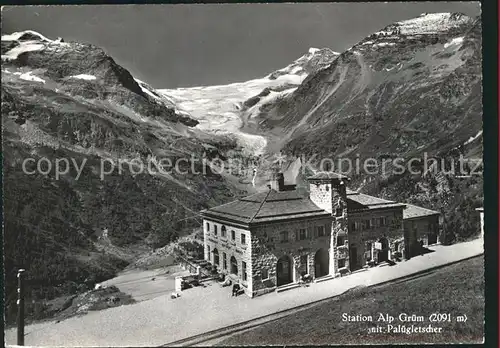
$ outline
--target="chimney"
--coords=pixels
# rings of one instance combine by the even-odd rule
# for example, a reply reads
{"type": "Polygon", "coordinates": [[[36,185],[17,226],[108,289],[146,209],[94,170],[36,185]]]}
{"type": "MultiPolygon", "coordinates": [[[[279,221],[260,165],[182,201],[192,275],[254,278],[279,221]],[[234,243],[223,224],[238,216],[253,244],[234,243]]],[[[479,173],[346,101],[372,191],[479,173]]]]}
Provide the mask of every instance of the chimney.
{"type": "Polygon", "coordinates": [[[284,180],[284,176],[282,172],[276,172],[272,174],[270,184],[270,188],[276,191],[282,191],[285,189],[284,180]]]}
{"type": "Polygon", "coordinates": [[[320,172],[308,178],[309,184],[310,198],[316,205],[332,214],[334,216],[338,217],[347,215],[347,207],[346,184],[350,179],[346,176],[332,172],[320,172]]]}

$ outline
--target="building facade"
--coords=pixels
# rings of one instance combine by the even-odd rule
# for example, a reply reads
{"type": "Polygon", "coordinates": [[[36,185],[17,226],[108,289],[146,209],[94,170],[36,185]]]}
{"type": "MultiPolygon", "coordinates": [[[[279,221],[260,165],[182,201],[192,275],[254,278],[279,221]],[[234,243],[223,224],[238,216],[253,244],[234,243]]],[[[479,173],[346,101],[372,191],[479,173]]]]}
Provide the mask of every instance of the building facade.
{"type": "Polygon", "coordinates": [[[404,226],[404,231],[411,243],[407,244],[405,252],[407,259],[420,254],[421,246],[427,246],[435,244],[439,242],[439,223],[440,213],[436,211],[431,210],[410,204],[407,204],[403,212],[404,226]]]}
{"type": "Polygon", "coordinates": [[[390,260],[396,252],[405,250],[405,246],[416,242],[408,239],[415,235],[404,232],[403,213],[406,205],[348,190],[346,186],[349,180],[346,176],[330,172],[321,172],[309,178],[309,197],[302,196],[292,186],[284,184],[283,174],[278,173],[273,176],[268,191],[248,196],[226,204],[203,211],[204,249],[206,260],[217,267],[218,271],[225,274],[233,280],[241,284],[246,294],[253,297],[273,291],[280,287],[293,285],[304,275],[308,274],[314,279],[330,278],[362,268],[368,263],[378,263],[390,260]]]}

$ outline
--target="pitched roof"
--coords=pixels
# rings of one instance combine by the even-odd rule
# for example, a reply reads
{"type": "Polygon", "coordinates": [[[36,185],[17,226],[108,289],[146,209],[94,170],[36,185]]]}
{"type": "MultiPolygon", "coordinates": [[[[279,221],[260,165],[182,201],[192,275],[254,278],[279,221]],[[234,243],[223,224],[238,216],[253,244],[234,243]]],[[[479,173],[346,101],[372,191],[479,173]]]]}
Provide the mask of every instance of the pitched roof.
{"type": "Polygon", "coordinates": [[[435,215],[439,215],[440,213],[436,211],[410,204],[406,204],[406,208],[403,211],[403,219],[410,219],[420,217],[430,216],[435,215]]]}
{"type": "Polygon", "coordinates": [[[376,209],[389,208],[404,207],[404,204],[393,201],[383,199],[354,191],[348,190],[347,193],[347,197],[348,211],[365,210],[371,210],[376,209]]]}
{"type": "Polygon", "coordinates": [[[301,196],[297,191],[281,191],[269,190],[269,191],[258,193],[206,210],[202,212],[205,216],[217,217],[247,224],[254,223],[274,221],[286,219],[325,216],[329,216],[330,214],[316,205],[306,197],[301,196]]]}

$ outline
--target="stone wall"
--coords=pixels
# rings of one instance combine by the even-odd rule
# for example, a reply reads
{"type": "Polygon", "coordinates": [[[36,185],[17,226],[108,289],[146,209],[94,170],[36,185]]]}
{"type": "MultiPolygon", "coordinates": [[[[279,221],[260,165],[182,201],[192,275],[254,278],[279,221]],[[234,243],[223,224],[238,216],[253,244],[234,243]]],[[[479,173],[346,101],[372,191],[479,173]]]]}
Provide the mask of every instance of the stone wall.
{"type": "Polygon", "coordinates": [[[323,249],[329,253],[331,233],[331,217],[306,220],[302,220],[269,224],[257,227],[252,232],[251,249],[252,247],[252,262],[253,266],[252,273],[254,295],[260,295],[266,293],[275,289],[277,285],[277,277],[276,268],[278,260],[284,256],[288,256],[292,262],[293,266],[293,281],[297,281],[302,273],[309,273],[313,278],[315,275],[314,258],[318,249],[323,249]],[[324,232],[324,236],[318,237],[316,231],[315,226],[323,226],[324,232]],[[262,269],[268,270],[268,279],[262,279],[262,269]],[[306,229],[305,239],[301,240],[300,229],[306,229]],[[287,232],[287,241],[282,240],[283,237],[282,232],[287,232]]]}
{"type": "MultiPolygon", "coordinates": [[[[388,258],[391,259],[394,252],[404,250],[403,208],[397,208],[395,209],[365,210],[357,212],[350,212],[348,223],[348,236],[349,234],[347,249],[356,247],[356,259],[354,263],[351,259],[352,264],[351,271],[365,266],[371,254],[372,261],[379,262],[379,256],[382,252],[375,250],[375,242],[379,242],[383,237],[387,240],[389,249],[388,258]],[[366,220],[370,220],[370,227],[362,226],[366,220]],[[380,218],[386,218],[386,224],[380,225],[380,218]],[[371,248],[367,250],[367,243],[371,243],[371,248]],[[357,230],[353,227],[357,225],[357,230]]],[[[348,249],[347,252],[349,258],[351,256],[348,249]]]]}
{"type": "Polygon", "coordinates": [[[211,220],[205,219],[203,220],[204,237],[205,260],[216,266],[218,271],[229,276],[235,282],[239,282],[244,288],[246,293],[251,296],[253,292],[252,285],[252,261],[251,257],[252,253],[251,239],[251,235],[249,230],[225,224],[211,220]],[[231,274],[231,257],[236,258],[238,274],[231,274]],[[214,250],[218,249],[219,259],[219,263],[215,265],[214,258],[214,250]],[[247,281],[244,280],[242,262],[246,262],[246,267],[247,281]],[[223,225],[226,229],[226,233],[224,237],[221,233],[223,225]],[[241,241],[241,234],[245,234],[245,245],[241,241]],[[235,232],[235,240],[232,240],[232,234],[231,230],[235,232]],[[224,265],[224,252],[226,255],[226,268],[224,265]],[[217,234],[214,233],[214,226],[217,226],[217,234]],[[207,222],[210,226],[210,230],[207,229],[207,222]]]}

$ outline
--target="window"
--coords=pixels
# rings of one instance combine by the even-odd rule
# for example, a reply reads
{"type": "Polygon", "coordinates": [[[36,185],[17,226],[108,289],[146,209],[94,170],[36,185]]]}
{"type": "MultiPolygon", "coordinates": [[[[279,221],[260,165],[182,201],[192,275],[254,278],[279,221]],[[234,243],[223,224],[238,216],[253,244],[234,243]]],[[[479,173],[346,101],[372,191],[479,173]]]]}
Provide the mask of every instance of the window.
{"type": "Polygon", "coordinates": [[[246,235],[243,233],[241,233],[241,244],[246,244],[246,235]]]}
{"type": "Polygon", "coordinates": [[[268,269],[263,268],[261,271],[261,276],[262,280],[266,280],[269,279],[269,274],[268,269]]]}
{"type": "Polygon", "coordinates": [[[236,238],[236,234],[234,230],[231,230],[231,238],[234,242],[236,238]]]}
{"type": "Polygon", "coordinates": [[[231,266],[231,273],[237,275],[238,273],[238,267],[236,259],[233,255],[230,260],[231,266]]]}
{"type": "Polygon", "coordinates": [[[227,270],[227,256],[225,252],[223,254],[223,269],[226,270],[227,270]]]}
{"type": "Polygon", "coordinates": [[[306,275],[307,274],[309,273],[308,268],[308,256],[306,255],[301,255],[300,258],[300,263],[306,275]]]}
{"type": "Polygon", "coordinates": [[[217,235],[218,231],[218,226],[216,225],[214,225],[214,234],[217,235]]]}
{"type": "Polygon", "coordinates": [[[357,223],[353,222],[351,224],[351,230],[354,231],[356,230],[356,224],[357,223]]]}
{"type": "Polygon", "coordinates": [[[372,259],[372,243],[370,242],[366,242],[365,247],[365,259],[368,261],[372,259]]]}
{"type": "Polygon", "coordinates": [[[386,226],[388,224],[387,221],[387,217],[383,217],[379,218],[380,227],[381,226],[386,226]]]}
{"type": "Polygon", "coordinates": [[[227,227],[223,226],[221,228],[221,235],[222,237],[226,237],[226,228],[227,227]]]}
{"type": "Polygon", "coordinates": [[[287,231],[284,231],[280,232],[280,242],[288,242],[288,233],[287,231]]]}
{"type": "Polygon", "coordinates": [[[206,226],[206,231],[209,232],[210,230],[210,225],[207,221],[206,226]]]}
{"type": "Polygon", "coordinates": [[[246,264],[246,262],[242,261],[242,278],[245,282],[247,279],[246,264]]]}
{"type": "Polygon", "coordinates": [[[344,206],[343,202],[342,202],[339,197],[338,204],[338,205],[335,210],[337,218],[338,217],[344,216],[343,215],[343,210],[344,206]]]}
{"type": "Polygon", "coordinates": [[[343,236],[337,236],[337,246],[343,246],[345,242],[345,237],[343,236]]]}
{"type": "Polygon", "coordinates": [[[338,262],[338,268],[344,268],[346,263],[346,260],[344,259],[339,259],[338,262]]]}
{"type": "Polygon", "coordinates": [[[305,240],[306,238],[306,229],[300,229],[299,232],[299,239],[301,240],[305,240]]]}
{"type": "Polygon", "coordinates": [[[210,263],[211,259],[211,251],[210,253],[211,249],[210,251],[210,246],[207,246],[208,256],[208,260],[210,263]]]}
{"type": "Polygon", "coordinates": [[[365,227],[366,229],[370,229],[371,227],[371,221],[369,220],[365,220],[365,227]]]}
{"type": "Polygon", "coordinates": [[[219,266],[219,261],[220,263],[219,257],[219,253],[217,249],[215,248],[213,252],[214,254],[214,265],[219,266]]]}
{"type": "Polygon", "coordinates": [[[317,234],[318,237],[322,237],[326,235],[325,234],[324,226],[316,226],[317,234]]]}

